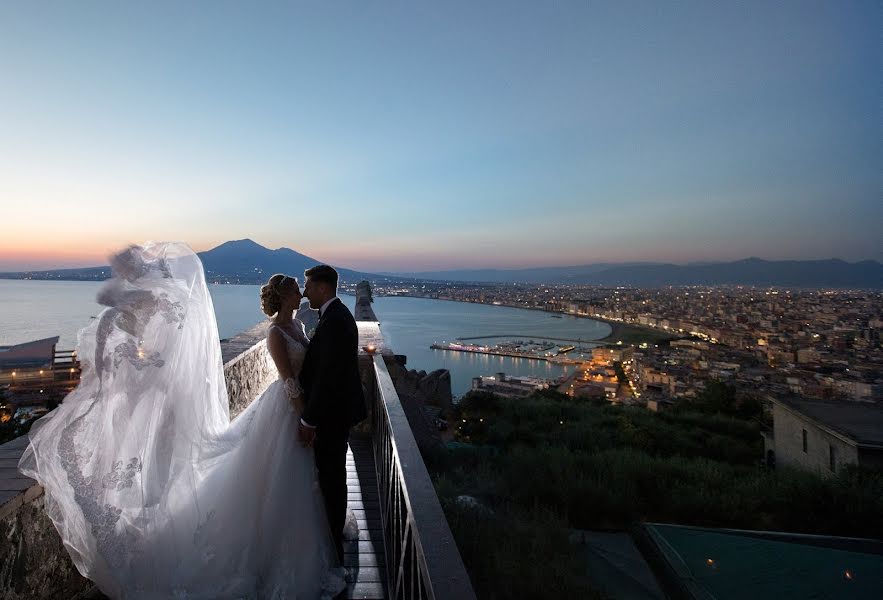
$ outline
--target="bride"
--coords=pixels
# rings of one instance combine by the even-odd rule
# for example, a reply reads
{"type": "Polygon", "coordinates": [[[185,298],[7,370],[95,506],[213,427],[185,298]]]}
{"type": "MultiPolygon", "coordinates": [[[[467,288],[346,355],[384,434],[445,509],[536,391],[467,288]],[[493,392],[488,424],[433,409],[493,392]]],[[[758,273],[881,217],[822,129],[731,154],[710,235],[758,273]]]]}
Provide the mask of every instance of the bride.
{"type": "MultiPolygon", "coordinates": [[[[316,479],[313,449],[298,444],[297,429],[302,403],[297,377],[308,343],[302,323],[292,317],[302,296],[294,278],[275,274],[261,290],[262,309],[273,318],[267,341],[279,377],[231,423],[215,314],[199,258],[183,243],[152,243],[131,247],[111,259],[113,277],[100,290],[97,300],[108,308],[78,335],[77,353],[83,367],[81,382],[59,407],[35,424],[19,469],[44,487],[47,510],[79,572],[96,583],[103,593],[114,598],[331,598],[345,587],[316,479]]],[[[347,523],[351,538],[354,522],[351,512],[347,523]]]]}

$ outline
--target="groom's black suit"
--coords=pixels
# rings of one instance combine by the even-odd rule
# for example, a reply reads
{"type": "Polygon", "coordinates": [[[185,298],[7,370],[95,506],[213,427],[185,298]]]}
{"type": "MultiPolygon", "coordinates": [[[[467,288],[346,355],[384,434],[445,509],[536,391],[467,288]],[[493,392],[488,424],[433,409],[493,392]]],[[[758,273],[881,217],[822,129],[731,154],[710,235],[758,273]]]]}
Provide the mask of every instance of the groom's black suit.
{"type": "Polygon", "coordinates": [[[314,449],[320,487],[323,494],[328,520],[340,560],[343,561],[343,530],[347,508],[346,457],[349,431],[352,426],[366,418],[365,400],[358,367],[358,328],[352,315],[340,299],[334,299],[322,313],[307,350],[299,379],[305,394],[305,407],[302,417],[304,422],[317,428],[314,449]]]}

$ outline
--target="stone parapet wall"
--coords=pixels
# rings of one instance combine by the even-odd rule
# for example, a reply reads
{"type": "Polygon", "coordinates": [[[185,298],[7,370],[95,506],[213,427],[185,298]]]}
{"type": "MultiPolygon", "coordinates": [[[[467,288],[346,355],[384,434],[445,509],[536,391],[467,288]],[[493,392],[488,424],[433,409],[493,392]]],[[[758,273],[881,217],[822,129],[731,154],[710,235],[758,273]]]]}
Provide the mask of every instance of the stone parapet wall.
{"type": "Polygon", "coordinates": [[[269,322],[264,322],[222,343],[222,354],[231,418],[235,418],[276,379],[277,373],[266,345],[266,333],[269,322]]]}
{"type": "Polygon", "coordinates": [[[36,485],[18,496],[15,502],[5,504],[0,512],[0,598],[12,600],[40,598],[52,599],[61,598],[71,599],[90,595],[94,587],[91,582],[81,576],[71,561],[52,523],[44,510],[45,496],[41,487],[36,485]]]}

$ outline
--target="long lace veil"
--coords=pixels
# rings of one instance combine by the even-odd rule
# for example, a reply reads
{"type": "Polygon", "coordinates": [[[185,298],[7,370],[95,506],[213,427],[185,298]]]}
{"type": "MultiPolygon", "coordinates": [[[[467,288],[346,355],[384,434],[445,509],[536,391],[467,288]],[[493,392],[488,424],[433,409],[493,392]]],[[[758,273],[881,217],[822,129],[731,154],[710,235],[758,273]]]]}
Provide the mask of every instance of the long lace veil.
{"type": "Polygon", "coordinates": [[[229,424],[229,410],[214,309],[199,257],[184,243],[150,243],[129,248],[111,258],[113,277],[102,286],[97,300],[107,308],[78,334],[77,355],[83,365],[81,382],[59,407],[35,423],[29,435],[31,442],[20,462],[20,471],[37,480],[45,491],[45,506],[78,570],[111,596],[126,596],[141,580],[148,588],[151,576],[161,574],[165,580],[180,565],[179,558],[191,557],[201,523],[208,519],[211,505],[200,483],[226,446],[223,435],[229,424]],[[150,539],[150,549],[141,543],[150,539]]]}

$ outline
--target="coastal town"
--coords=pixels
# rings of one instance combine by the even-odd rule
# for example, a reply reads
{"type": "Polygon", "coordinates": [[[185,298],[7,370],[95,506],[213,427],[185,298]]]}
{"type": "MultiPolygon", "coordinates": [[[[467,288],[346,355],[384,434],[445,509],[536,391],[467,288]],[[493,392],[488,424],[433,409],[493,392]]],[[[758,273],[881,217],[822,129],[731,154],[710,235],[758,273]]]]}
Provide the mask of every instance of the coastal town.
{"type": "Polygon", "coordinates": [[[723,381],[759,397],[797,395],[807,398],[875,402],[883,399],[883,354],[879,332],[883,326],[883,295],[879,291],[692,286],[646,289],[559,285],[489,284],[402,281],[374,287],[375,295],[410,296],[523,308],[601,320],[610,324],[613,331],[569,379],[557,383],[562,391],[658,408],[698,394],[713,380],[723,381]]]}

